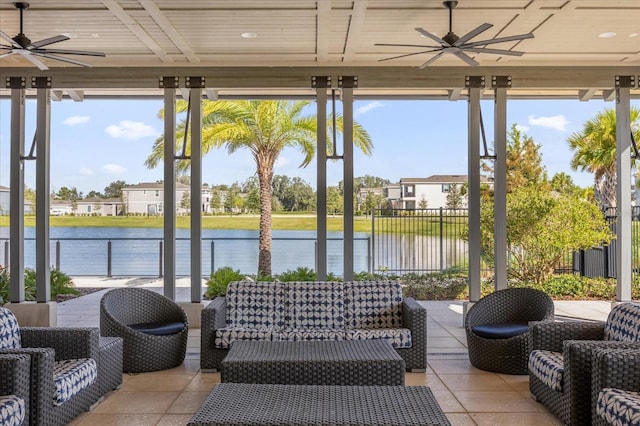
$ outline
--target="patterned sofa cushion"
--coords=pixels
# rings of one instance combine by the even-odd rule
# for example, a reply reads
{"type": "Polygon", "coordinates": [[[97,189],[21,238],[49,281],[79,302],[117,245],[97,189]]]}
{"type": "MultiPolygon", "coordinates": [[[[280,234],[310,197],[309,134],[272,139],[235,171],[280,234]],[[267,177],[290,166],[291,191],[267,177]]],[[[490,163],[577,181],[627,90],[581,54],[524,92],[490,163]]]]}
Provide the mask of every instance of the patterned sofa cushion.
{"type": "Polygon", "coordinates": [[[227,327],[225,328],[215,330],[215,348],[227,349],[230,348],[232,343],[237,340],[256,340],[275,341],[280,340],[279,332],[273,329],[256,329],[227,327]]]}
{"type": "Polygon", "coordinates": [[[59,361],[55,362],[54,369],[54,384],[55,388],[54,397],[54,404],[58,406],[69,400],[75,395],[95,382],[97,377],[97,365],[95,360],[90,358],[81,358],[59,361]]]}
{"type": "Polygon", "coordinates": [[[610,313],[605,325],[605,340],[610,340],[632,342],[640,342],[640,304],[634,303],[625,303],[615,307],[610,313]]]}
{"type": "Polygon", "coordinates": [[[20,331],[16,317],[10,310],[0,307],[0,349],[17,349],[21,347],[21,340],[20,331]]]}
{"type": "Polygon", "coordinates": [[[242,281],[240,282],[231,282],[227,288],[226,299],[227,311],[226,326],[233,328],[260,329],[282,329],[284,318],[284,307],[285,287],[284,283],[242,281]]]}
{"type": "Polygon", "coordinates": [[[606,388],[599,392],[596,409],[598,415],[607,421],[608,424],[618,426],[640,426],[640,393],[611,388],[606,388]]]}
{"type": "Polygon", "coordinates": [[[343,283],[339,282],[288,282],[287,287],[287,297],[286,301],[285,330],[336,330],[344,328],[343,283]]]}
{"type": "Polygon", "coordinates": [[[346,339],[346,334],[344,330],[330,329],[318,330],[320,329],[293,329],[289,330],[284,330],[280,331],[280,340],[287,341],[342,341],[346,339]]]}
{"type": "Polygon", "coordinates": [[[6,396],[0,396],[0,424],[4,426],[18,426],[23,424],[25,417],[25,401],[21,398],[14,395],[10,395],[6,396]]]}
{"type": "Polygon", "coordinates": [[[389,328],[398,328],[402,326],[402,288],[398,282],[386,282],[358,281],[345,283],[345,297],[344,301],[345,309],[345,324],[347,329],[366,329],[389,328]]]}
{"type": "Polygon", "coordinates": [[[346,335],[346,340],[358,340],[381,339],[387,339],[394,348],[410,348],[412,345],[411,330],[404,328],[393,328],[385,329],[382,328],[378,329],[348,329],[346,335]]]}
{"type": "Polygon", "coordinates": [[[546,385],[556,391],[562,392],[564,368],[563,357],[561,353],[543,350],[533,350],[530,355],[528,365],[529,371],[546,385]]]}

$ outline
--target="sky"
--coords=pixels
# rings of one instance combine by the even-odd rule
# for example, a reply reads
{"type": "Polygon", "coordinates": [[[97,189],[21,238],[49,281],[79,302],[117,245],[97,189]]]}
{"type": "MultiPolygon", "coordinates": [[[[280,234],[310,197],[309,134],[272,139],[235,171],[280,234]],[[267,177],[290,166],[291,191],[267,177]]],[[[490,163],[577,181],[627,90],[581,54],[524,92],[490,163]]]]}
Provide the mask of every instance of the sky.
{"type": "MultiPolygon", "coordinates": [[[[162,164],[154,169],[147,169],[144,164],[155,140],[163,132],[163,122],[157,117],[162,105],[162,100],[88,100],[81,102],[67,100],[51,103],[51,188],[55,191],[64,186],[77,189],[85,195],[92,190],[102,192],[112,181],[123,180],[128,184],[163,180],[162,164]]],[[[354,176],[374,175],[397,183],[401,178],[417,178],[440,174],[467,175],[467,102],[439,100],[410,101],[368,100],[359,101],[355,98],[354,117],[371,135],[374,146],[373,155],[368,157],[356,150],[354,160],[354,176]]],[[[566,140],[573,133],[581,130],[583,123],[605,108],[615,108],[615,103],[596,100],[581,102],[574,100],[508,100],[507,125],[515,124],[541,147],[542,161],[550,177],[559,172],[568,173],[577,185],[584,187],[594,184],[592,175],[585,172],[572,171],[570,167],[571,153],[566,140]]],[[[242,150],[232,154],[222,149],[212,151],[203,158],[203,183],[214,185],[244,181],[255,173],[255,164],[248,151],[242,150]]],[[[300,177],[316,188],[316,168],[315,161],[302,170],[299,166],[304,157],[297,150],[287,149],[282,154],[275,166],[275,174],[300,177]]],[[[10,123],[10,101],[3,98],[0,102],[0,185],[9,186],[10,123]]],[[[35,101],[28,99],[26,109],[26,153],[30,148],[35,128],[36,112],[35,101]]],[[[481,104],[487,142],[491,151],[493,137],[493,101],[487,100],[481,104]]],[[[330,162],[328,166],[328,185],[336,185],[342,178],[342,162],[330,162]]],[[[25,164],[25,183],[35,189],[35,161],[25,164]]],[[[640,108],[640,101],[634,100],[631,104],[640,108]]]]}

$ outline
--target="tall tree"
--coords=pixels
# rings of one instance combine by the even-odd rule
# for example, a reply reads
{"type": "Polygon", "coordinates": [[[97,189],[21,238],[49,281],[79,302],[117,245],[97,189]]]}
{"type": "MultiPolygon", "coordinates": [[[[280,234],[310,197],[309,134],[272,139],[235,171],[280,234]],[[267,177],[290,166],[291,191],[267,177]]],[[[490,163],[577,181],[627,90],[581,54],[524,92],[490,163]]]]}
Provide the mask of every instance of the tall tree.
{"type": "Polygon", "coordinates": [[[122,180],[118,180],[111,182],[108,186],[104,188],[104,196],[107,198],[115,198],[122,199],[122,187],[126,186],[126,182],[122,180]]]}
{"type": "Polygon", "coordinates": [[[463,207],[463,194],[460,187],[456,183],[452,183],[450,187],[446,197],[446,208],[451,209],[458,209],[463,207]]]}
{"type": "Polygon", "coordinates": [[[55,193],[55,198],[59,200],[71,200],[69,201],[77,200],[82,198],[82,192],[78,192],[77,187],[68,188],[70,187],[63,186],[55,193]]]}
{"type": "MultiPolygon", "coordinates": [[[[617,170],[616,165],[616,114],[614,109],[607,108],[583,124],[582,130],[574,133],[566,140],[573,152],[571,167],[575,170],[587,171],[594,174],[594,185],[596,202],[601,206],[616,207],[617,170]]],[[[640,109],[631,106],[630,116],[631,126],[630,132],[632,132],[636,141],[640,140],[640,109]]]]}
{"type": "Polygon", "coordinates": [[[210,201],[210,206],[212,210],[212,212],[216,212],[222,208],[222,199],[221,194],[219,190],[212,190],[212,193],[210,201]]]}
{"type": "MultiPolygon", "coordinates": [[[[204,101],[202,106],[202,147],[203,155],[215,148],[225,147],[230,154],[242,148],[249,150],[255,160],[260,189],[260,220],[258,274],[271,276],[271,188],[274,164],[285,147],[299,148],[304,157],[300,167],[308,166],[316,152],[317,120],[314,115],[303,115],[304,111],[310,101],[291,101],[277,100],[255,101],[204,101]]],[[[370,136],[358,123],[354,123],[353,130],[354,144],[367,154],[371,154],[372,144],[370,136]]],[[[165,141],[161,138],[155,142],[151,153],[145,163],[148,167],[156,167],[163,157],[165,141]]],[[[177,132],[178,145],[182,144],[185,122],[179,125],[177,132]]],[[[337,132],[341,132],[343,125],[342,116],[338,116],[336,122],[337,132]]],[[[187,103],[182,101],[177,104],[177,111],[186,111],[187,103]]],[[[178,167],[184,169],[189,167],[189,162],[179,162],[178,167]]],[[[190,143],[188,138],[186,152],[190,154],[190,143]]],[[[328,131],[326,135],[331,135],[333,131],[328,131]]]]}

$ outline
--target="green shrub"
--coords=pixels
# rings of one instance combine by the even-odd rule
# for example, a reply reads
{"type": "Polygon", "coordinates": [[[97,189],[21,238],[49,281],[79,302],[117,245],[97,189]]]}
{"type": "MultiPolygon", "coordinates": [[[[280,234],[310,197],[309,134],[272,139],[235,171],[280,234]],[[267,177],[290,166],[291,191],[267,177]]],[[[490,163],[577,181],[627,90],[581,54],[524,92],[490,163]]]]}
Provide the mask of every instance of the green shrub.
{"type": "Polygon", "coordinates": [[[403,287],[403,295],[406,297],[412,297],[417,300],[449,300],[462,299],[468,296],[468,278],[460,274],[444,274],[440,273],[420,275],[412,273],[400,277],[400,281],[403,287]]]}
{"type": "Polygon", "coordinates": [[[278,275],[278,279],[284,282],[307,281],[317,281],[317,275],[314,270],[306,267],[298,267],[296,270],[292,271],[289,270],[278,275]]]}
{"type": "MultiPolygon", "coordinates": [[[[80,292],[74,288],[74,284],[71,278],[66,274],[54,268],[51,268],[50,273],[50,296],[52,300],[55,300],[58,295],[80,295],[80,292]]],[[[35,300],[36,278],[36,271],[29,268],[25,268],[25,275],[24,279],[25,285],[25,300],[35,300]]]]}
{"type": "Polygon", "coordinates": [[[225,296],[228,284],[233,281],[239,281],[244,279],[244,275],[238,270],[234,270],[230,267],[223,267],[211,273],[209,278],[206,283],[207,289],[205,293],[205,297],[212,299],[218,296],[225,296]]]}
{"type": "Polygon", "coordinates": [[[9,301],[9,297],[10,276],[7,268],[0,266],[0,306],[9,301]]]}

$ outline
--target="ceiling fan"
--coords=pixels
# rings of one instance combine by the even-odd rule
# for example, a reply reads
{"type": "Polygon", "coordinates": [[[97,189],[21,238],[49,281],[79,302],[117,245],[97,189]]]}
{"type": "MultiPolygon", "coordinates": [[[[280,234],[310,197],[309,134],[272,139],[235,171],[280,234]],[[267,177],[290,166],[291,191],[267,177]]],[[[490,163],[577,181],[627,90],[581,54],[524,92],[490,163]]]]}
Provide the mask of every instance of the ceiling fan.
{"type": "Polygon", "coordinates": [[[74,59],[61,56],[59,55],[77,55],[105,57],[104,53],[100,52],[69,50],[42,48],[49,45],[71,39],[68,35],[63,34],[41,40],[33,43],[23,32],[23,12],[29,7],[29,3],[23,2],[13,2],[14,6],[20,10],[20,30],[19,34],[12,38],[4,32],[0,30],[0,38],[8,44],[0,44],[0,52],[4,51],[8,52],[0,54],[0,59],[12,55],[20,55],[31,62],[41,70],[46,70],[50,69],[38,58],[46,58],[91,68],[90,64],[74,59]]]}
{"type": "Polygon", "coordinates": [[[488,48],[487,45],[512,41],[517,41],[535,37],[532,33],[523,34],[471,42],[472,39],[493,26],[492,24],[484,23],[461,37],[457,36],[452,30],[452,22],[453,10],[457,5],[459,1],[444,1],[443,4],[449,11],[449,31],[445,36],[441,38],[420,27],[414,29],[423,36],[432,40],[439,44],[438,46],[407,44],[392,44],[376,43],[375,46],[414,47],[427,48],[427,50],[382,59],[379,61],[385,61],[415,55],[438,52],[419,67],[420,69],[424,69],[445,54],[449,53],[456,56],[471,66],[476,66],[480,64],[465,52],[482,53],[516,56],[522,56],[525,52],[500,49],[488,48]]]}

